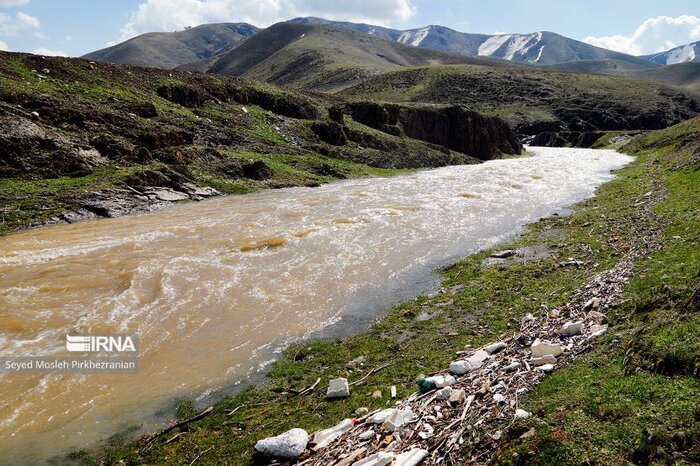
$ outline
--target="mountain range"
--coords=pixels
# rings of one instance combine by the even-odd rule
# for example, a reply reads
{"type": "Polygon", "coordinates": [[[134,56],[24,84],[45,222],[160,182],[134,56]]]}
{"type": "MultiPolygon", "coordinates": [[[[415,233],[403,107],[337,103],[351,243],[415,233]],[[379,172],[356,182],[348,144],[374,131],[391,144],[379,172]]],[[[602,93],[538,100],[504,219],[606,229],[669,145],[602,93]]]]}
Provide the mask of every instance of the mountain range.
{"type": "Polygon", "coordinates": [[[638,57],[601,48],[547,31],[524,34],[483,34],[465,33],[437,25],[401,30],[360,23],[333,21],[308,16],[276,24],[262,30],[245,23],[207,24],[172,33],[151,33],[141,35],[119,44],[87,54],[83,58],[116,63],[226,74],[314,91],[336,92],[385,73],[418,66],[461,64],[480,64],[494,67],[519,66],[640,78],[678,86],[696,92],[700,90],[700,46],[700,42],[685,45],[660,53],[638,57]]]}

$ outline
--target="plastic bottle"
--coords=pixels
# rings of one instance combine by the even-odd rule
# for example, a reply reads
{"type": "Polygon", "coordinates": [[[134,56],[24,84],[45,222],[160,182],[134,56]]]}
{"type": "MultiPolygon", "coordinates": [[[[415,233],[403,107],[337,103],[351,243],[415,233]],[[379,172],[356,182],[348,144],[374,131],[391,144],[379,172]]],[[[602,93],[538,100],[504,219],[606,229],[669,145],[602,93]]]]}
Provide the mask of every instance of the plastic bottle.
{"type": "Polygon", "coordinates": [[[358,421],[355,419],[346,419],[335,426],[315,433],[311,441],[314,445],[313,450],[317,450],[327,446],[337,438],[343,434],[351,430],[358,421]]]}

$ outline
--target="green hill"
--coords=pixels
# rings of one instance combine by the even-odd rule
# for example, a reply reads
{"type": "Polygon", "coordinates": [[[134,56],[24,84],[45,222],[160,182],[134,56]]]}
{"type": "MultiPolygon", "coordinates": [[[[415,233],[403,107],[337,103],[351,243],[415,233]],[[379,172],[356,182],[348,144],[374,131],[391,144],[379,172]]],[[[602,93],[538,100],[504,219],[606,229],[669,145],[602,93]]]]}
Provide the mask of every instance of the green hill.
{"type": "Polygon", "coordinates": [[[280,85],[319,91],[337,91],[375,76],[407,67],[459,63],[474,63],[505,67],[505,62],[464,56],[413,47],[355,31],[311,24],[279,23],[260,32],[239,47],[221,57],[208,71],[215,73],[233,75],[280,85]]]}
{"type": "Polygon", "coordinates": [[[176,32],[143,34],[116,45],[89,53],[82,58],[119,64],[127,64],[161,68],[174,68],[180,65],[210,58],[230,50],[259,31],[257,27],[244,23],[220,23],[203,25],[176,32]]]}

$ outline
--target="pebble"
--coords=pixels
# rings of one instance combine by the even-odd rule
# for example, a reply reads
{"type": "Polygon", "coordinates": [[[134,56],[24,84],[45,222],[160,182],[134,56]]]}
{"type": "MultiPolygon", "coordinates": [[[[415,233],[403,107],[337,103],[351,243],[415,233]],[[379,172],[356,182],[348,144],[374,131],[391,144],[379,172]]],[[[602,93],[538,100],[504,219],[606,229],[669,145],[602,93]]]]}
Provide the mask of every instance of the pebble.
{"type": "Polygon", "coordinates": [[[453,390],[452,388],[448,386],[441,389],[437,391],[437,399],[442,400],[446,400],[450,399],[453,390]]]}
{"type": "Polygon", "coordinates": [[[507,372],[512,372],[520,368],[521,366],[520,362],[516,361],[515,361],[504,367],[504,371],[507,372]]]}
{"type": "Polygon", "coordinates": [[[550,372],[554,370],[554,364],[545,364],[543,365],[535,368],[544,372],[550,372]]]}
{"type": "Polygon", "coordinates": [[[466,394],[464,389],[460,389],[456,390],[452,390],[452,391],[449,398],[449,403],[454,405],[455,404],[461,404],[465,401],[466,397],[466,394]]]}
{"type": "Polygon", "coordinates": [[[497,353],[501,351],[506,348],[507,348],[507,344],[503,342],[498,342],[490,344],[484,347],[483,350],[490,355],[497,353]]]}
{"type": "Polygon", "coordinates": [[[360,407],[355,410],[355,414],[358,416],[361,416],[367,414],[369,411],[370,410],[366,407],[360,407]]]}
{"type": "Polygon", "coordinates": [[[527,419],[533,415],[529,412],[522,409],[516,409],[515,414],[515,418],[518,419],[527,419]]]}
{"type": "Polygon", "coordinates": [[[348,381],[346,378],[338,378],[330,380],[326,395],[326,397],[330,399],[343,398],[350,396],[350,391],[348,381]]]}
{"type": "Polygon", "coordinates": [[[518,438],[523,439],[528,439],[534,436],[535,434],[535,430],[536,429],[532,428],[531,429],[523,434],[518,438]]]}
{"type": "Polygon", "coordinates": [[[576,322],[568,322],[563,325],[560,333],[563,336],[570,336],[581,335],[583,330],[583,322],[578,321],[576,322]]]}
{"type": "Polygon", "coordinates": [[[496,394],[493,396],[493,400],[497,403],[501,403],[505,402],[505,398],[504,395],[500,394],[496,394]]]}
{"type": "Polygon", "coordinates": [[[303,454],[309,441],[309,435],[305,430],[298,428],[294,428],[280,435],[260,440],[255,445],[255,450],[264,455],[276,458],[293,459],[298,457],[303,454]]]}

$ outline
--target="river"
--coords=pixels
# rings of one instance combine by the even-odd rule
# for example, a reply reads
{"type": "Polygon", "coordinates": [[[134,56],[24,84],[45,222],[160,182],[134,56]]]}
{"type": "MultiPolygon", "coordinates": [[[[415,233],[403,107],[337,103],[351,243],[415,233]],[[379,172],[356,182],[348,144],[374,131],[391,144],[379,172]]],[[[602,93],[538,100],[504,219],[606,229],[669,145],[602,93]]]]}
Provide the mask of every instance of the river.
{"type": "Polygon", "coordinates": [[[499,243],[530,223],[593,195],[595,188],[614,177],[610,173],[632,159],[616,152],[581,149],[530,148],[536,156],[428,170],[402,176],[341,181],[316,188],[291,188],[191,203],[152,213],[23,231],[0,239],[0,356],[66,356],[65,335],[134,334],[138,343],[138,371],[126,374],[0,374],[0,458],[37,462],[70,448],[89,445],[135,423],[151,430],[170,420],[154,414],[176,397],[206,397],[221,387],[227,390],[261,372],[288,343],[323,332],[339,335],[365,328],[392,304],[431,290],[437,281],[431,270],[462,255],[499,243]]]}

